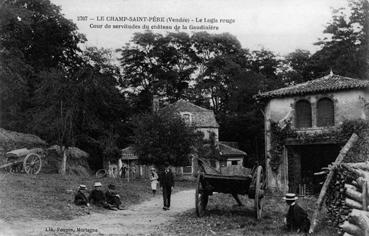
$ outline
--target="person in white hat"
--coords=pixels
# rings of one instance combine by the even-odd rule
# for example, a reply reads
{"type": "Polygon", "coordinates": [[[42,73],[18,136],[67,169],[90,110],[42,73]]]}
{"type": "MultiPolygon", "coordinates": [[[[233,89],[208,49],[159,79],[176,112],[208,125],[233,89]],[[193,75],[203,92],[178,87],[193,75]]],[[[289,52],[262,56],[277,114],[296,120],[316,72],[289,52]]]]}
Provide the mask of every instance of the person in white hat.
{"type": "Polygon", "coordinates": [[[94,185],[94,190],[92,190],[88,198],[89,202],[97,206],[107,208],[105,209],[117,210],[112,207],[106,202],[106,198],[104,193],[101,189],[102,185],[100,182],[95,182],[94,185]]]}
{"type": "Polygon", "coordinates": [[[287,193],[283,198],[289,206],[289,209],[286,216],[285,220],[286,226],[289,231],[300,232],[308,233],[308,231],[310,227],[310,220],[308,219],[308,215],[304,209],[299,206],[295,201],[299,198],[293,193],[287,193]]]}
{"type": "Polygon", "coordinates": [[[159,178],[155,168],[153,166],[151,169],[150,179],[151,183],[151,187],[153,195],[154,197],[155,195],[157,190],[157,186],[159,182],[158,181],[159,178]]]}
{"type": "Polygon", "coordinates": [[[87,193],[88,194],[86,185],[83,185],[81,184],[75,196],[74,201],[75,204],[81,206],[89,206],[89,202],[87,197],[87,193]]]}

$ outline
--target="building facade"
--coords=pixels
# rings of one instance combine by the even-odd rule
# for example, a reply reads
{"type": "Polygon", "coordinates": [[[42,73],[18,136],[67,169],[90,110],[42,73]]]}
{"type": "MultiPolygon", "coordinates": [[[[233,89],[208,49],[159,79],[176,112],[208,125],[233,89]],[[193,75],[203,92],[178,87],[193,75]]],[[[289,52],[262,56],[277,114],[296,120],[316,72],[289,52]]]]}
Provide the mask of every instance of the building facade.
{"type": "Polygon", "coordinates": [[[258,99],[265,102],[265,150],[267,179],[269,188],[277,191],[303,193],[314,193],[320,190],[319,183],[322,181],[313,175],[334,161],[343,145],[342,141],[335,139],[332,135],[340,131],[341,126],[345,121],[362,119],[367,120],[369,116],[367,108],[369,82],[340,76],[332,73],[324,77],[299,84],[264,93],[257,95],[258,99]],[[278,135],[287,129],[291,131],[282,140],[278,135]]]}
{"type": "Polygon", "coordinates": [[[202,132],[204,136],[204,139],[208,140],[213,132],[216,142],[220,141],[219,140],[219,126],[216,120],[215,115],[213,111],[196,105],[190,102],[181,99],[176,102],[169,105],[162,109],[171,112],[178,113],[187,124],[194,127],[198,131],[202,132]]]}
{"type": "MultiPolygon", "coordinates": [[[[198,131],[202,132],[205,140],[210,140],[211,136],[214,135],[214,139],[217,152],[217,158],[210,161],[211,166],[218,170],[222,167],[231,166],[243,166],[243,160],[247,155],[245,151],[239,150],[236,143],[232,142],[225,142],[219,141],[219,126],[216,120],[215,115],[213,111],[196,105],[190,102],[181,99],[174,103],[167,106],[168,107],[163,108],[172,112],[178,113],[187,124],[192,126],[198,131]]],[[[190,171],[192,173],[196,172],[196,166],[194,162],[192,162],[192,166],[184,168],[185,169],[184,173],[188,173],[190,171]]]]}

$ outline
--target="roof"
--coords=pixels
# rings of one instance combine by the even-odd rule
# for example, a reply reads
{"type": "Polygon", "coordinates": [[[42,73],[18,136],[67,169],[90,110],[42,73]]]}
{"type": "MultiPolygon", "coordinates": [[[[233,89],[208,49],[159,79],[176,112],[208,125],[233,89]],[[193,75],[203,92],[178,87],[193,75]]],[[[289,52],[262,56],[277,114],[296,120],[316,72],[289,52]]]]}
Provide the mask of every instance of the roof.
{"type": "Polygon", "coordinates": [[[347,90],[352,89],[360,89],[369,88],[369,81],[362,80],[345,77],[331,73],[329,75],[313,80],[291,86],[282,88],[259,94],[255,97],[264,98],[268,98],[283,97],[299,95],[327,92],[347,90]]]}
{"type": "Polygon", "coordinates": [[[215,128],[219,127],[219,126],[216,120],[215,115],[213,111],[196,105],[190,102],[181,99],[176,102],[169,105],[162,109],[164,111],[170,111],[179,113],[183,112],[187,112],[191,113],[192,117],[192,122],[195,127],[200,128],[215,128]]]}
{"type": "Polygon", "coordinates": [[[121,158],[123,160],[137,160],[138,158],[138,157],[135,153],[134,147],[133,146],[129,146],[121,150],[121,155],[122,153],[121,158]]]}
{"type": "Polygon", "coordinates": [[[31,134],[23,133],[12,131],[7,130],[2,128],[0,128],[0,143],[15,143],[29,145],[46,145],[47,143],[39,137],[35,135],[31,134]]]}
{"type": "Polygon", "coordinates": [[[247,154],[247,153],[241,150],[230,146],[224,143],[220,142],[219,144],[219,148],[220,154],[222,157],[239,156],[246,156],[247,154]]]}

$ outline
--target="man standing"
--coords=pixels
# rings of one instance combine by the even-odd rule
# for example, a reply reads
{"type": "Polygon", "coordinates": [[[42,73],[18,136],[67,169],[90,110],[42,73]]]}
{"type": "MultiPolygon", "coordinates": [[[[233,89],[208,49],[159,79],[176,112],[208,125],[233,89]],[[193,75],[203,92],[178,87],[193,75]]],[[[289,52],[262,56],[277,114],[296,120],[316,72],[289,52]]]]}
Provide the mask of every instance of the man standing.
{"type": "Polygon", "coordinates": [[[123,164],[121,168],[121,178],[125,178],[126,174],[127,167],[126,164],[123,164]]]}
{"type": "Polygon", "coordinates": [[[296,205],[297,196],[293,193],[287,193],[285,197],[283,198],[289,206],[289,208],[288,212],[286,216],[286,220],[285,220],[287,228],[290,231],[294,231],[299,233],[302,232],[307,233],[310,227],[310,222],[307,215],[306,211],[297,204],[296,205]]]}
{"type": "Polygon", "coordinates": [[[164,166],[165,166],[165,169],[161,174],[160,178],[159,178],[163,193],[163,201],[164,205],[163,210],[169,210],[170,208],[171,193],[174,186],[174,179],[172,171],[170,169],[169,164],[167,161],[164,166]]]}

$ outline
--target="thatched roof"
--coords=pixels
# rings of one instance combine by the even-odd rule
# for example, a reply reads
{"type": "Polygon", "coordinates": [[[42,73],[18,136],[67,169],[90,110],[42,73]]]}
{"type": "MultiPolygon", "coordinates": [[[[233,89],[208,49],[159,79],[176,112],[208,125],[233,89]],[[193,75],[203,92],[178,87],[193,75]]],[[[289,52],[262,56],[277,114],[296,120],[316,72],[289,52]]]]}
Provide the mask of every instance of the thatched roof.
{"type": "Polygon", "coordinates": [[[0,128],[0,144],[15,143],[19,144],[32,145],[38,145],[42,146],[43,145],[47,145],[46,141],[43,140],[39,137],[35,135],[6,130],[7,129],[0,128]]]}

